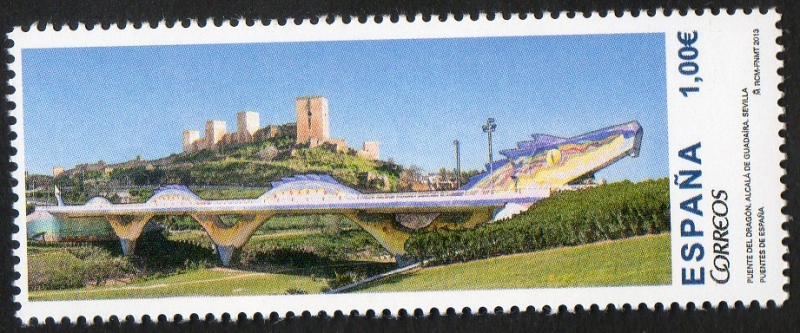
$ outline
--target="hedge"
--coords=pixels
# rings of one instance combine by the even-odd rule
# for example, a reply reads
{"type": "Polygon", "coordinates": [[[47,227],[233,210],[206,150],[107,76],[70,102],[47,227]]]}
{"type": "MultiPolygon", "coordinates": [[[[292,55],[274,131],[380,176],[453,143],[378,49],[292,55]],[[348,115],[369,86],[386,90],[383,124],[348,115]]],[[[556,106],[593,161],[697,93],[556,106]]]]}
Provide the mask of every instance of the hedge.
{"type": "Polygon", "coordinates": [[[624,181],[578,190],[557,192],[535,204],[527,211],[508,220],[491,223],[469,230],[438,230],[413,234],[405,244],[406,251],[419,261],[427,259],[434,263],[444,263],[468,261],[501,255],[533,251],[564,246],[573,246],[607,240],[620,239],[638,235],[655,234],[669,231],[669,187],[667,177],[656,180],[648,180],[637,183],[624,181]]]}

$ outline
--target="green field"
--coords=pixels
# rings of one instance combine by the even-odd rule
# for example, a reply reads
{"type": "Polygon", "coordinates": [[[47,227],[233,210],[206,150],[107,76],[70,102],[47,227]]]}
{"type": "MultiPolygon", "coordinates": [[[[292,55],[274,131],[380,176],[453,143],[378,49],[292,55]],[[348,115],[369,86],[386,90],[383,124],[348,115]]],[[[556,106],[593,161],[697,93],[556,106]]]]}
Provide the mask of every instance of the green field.
{"type": "Polygon", "coordinates": [[[576,287],[601,286],[649,285],[667,284],[671,282],[670,234],[637,237],[616,241],[609,241],[587,245],[491,258],[477,261],[426,268],[378,281],[364,288],[359,292],[385,292],[439,290],[576,287]]]}
{"type": "Polygon", "coordinates": [[[29,297],[31,301],[104,299],[133,298],[151,298],[185,296],[224,296],[274,294],[284,294],[288,289],[301,290],[308,293],[319,293],[326,284],[321,278],[314,281],[309,277],[283,274],[253,273],[221,269],[202,269],[182,274],[128,285],[121,287],[103,287],[48,291],[37,291],[31,292],[29,297]]]}
{"type": "MultiPolygon", "coordinates": [[[[378,281],[363,288],[358,292],[375,292],[445,290],[611,286],[668,284],[671,280],[670,245],[669,234],[652,235],[567,248],[562,248],[530,253],[505,256],[471,262],[426,268],[378,281]]],[[[121,286],[110,286],[48,291],[32,291],[29,296],[31,301],[132,298],[150,298],[184,296],[218,296],[283,294],[290,290],[312,293],[320,293],[326,285],[325,280],[304,275],[261,273],[216,268],[192,270],[188,272],[121,286]]]]}

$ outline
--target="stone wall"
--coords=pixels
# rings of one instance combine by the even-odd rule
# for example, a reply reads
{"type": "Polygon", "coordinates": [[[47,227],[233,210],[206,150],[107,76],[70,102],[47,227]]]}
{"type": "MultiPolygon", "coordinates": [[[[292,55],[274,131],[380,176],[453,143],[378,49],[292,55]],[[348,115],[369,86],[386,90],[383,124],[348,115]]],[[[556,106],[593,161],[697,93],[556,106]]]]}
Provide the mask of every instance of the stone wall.
{"type": "MultiPolygon", "coordinates": [[[[201,138],[198,130],[187,130],[183,132],[183,152],[191,152],[253,142],[257,142],[277,137],[294,136],[296,144],[307,144],[311,147],[329,146],[339,152],[347,152],[349,148],[345,139],[330,137],[330,131],[328,101],[325,97],[319,96],[296,97],[295,102],[297,122],[283,125],[270,125],[260,128],[259,114],[251,111],[237,112],[237,132],[227,134],[225,122],[220,120],[209,120],[205,126],[205,137],[201,138]]],[[[372,160],[379,160],[379,146],[377,141],[367,141],[363,143],[363,149],[356,151],[357,156],[372,160]]]]}
{"type": "Polygon", "coordinates": [[[379,160],[379,146],[378,142],[374,141],[365,141],[362,145],[362,150],[357,151],[357,156],[367,159],[374,160],[379,160]]]}

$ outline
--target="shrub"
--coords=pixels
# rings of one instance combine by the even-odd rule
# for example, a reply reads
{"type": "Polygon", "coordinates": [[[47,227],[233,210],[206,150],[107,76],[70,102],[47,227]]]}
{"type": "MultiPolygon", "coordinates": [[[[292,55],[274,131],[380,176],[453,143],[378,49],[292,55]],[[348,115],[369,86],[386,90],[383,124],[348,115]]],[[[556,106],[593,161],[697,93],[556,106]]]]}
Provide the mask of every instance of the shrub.
{"type": "Polygon", "coordinates": [[[344,260],[351,259],[358,253],[362,253],[366,252],[373,253],[378,255],[387,253],[373,237],[365,231],[360,229],[345,229],[350,227],[347,225],[337,223],[338,232],[334,232],[332,226],[330,230],[325,230],[327,224],[321,224],[319,228],[323,232],[310,234],[290,235],[285,237],[267,238],[253,238],[246,244],[243,250],[260,246],[288,248],[300,251],[310,252],[319,257],[323,257],[330,260],[344,260]]]}
{"type": "Polygon", "coordinates": [[[328,284],[328,290],[333,290],[359,281],[360,277],[354,272],[349,272],[340,274],[337,272],[335,272],[334,277],[327,280],[328,284]]]}
{"type": "Polygon", "coordinates": [[[162,225],[168,229],[172,231],[199,230],[203,230],[202,226],[198,223],[190,216],[164,216],[162,217],[155,217],[153,220],[162,225]]]}
{"type": "Polygon", "coordinates": [[[239,266],[246,269],[265,270],[270,271],[276,269],[291,269],[304,268],[330,264],[331,262],[326,258],[319,256],[309,249],[300,247],[296,248],[284,248],[263,244],[256,245],[243,248],[239,256],[239,266]]]}
{"type": "Polygon", "coordinates": [[[91,257],[98,257],[103,255],[104,251],[100,248],[93,246],[85,245],[81,245],[83,246],[72,247],[65,249],[68,253],[83,261],[91,257]]]}
{"type": "Polygon", "coordinates": [[[84,284],[91,284],[98,286],[112,280],[116,280],[121,279],[135,272],[133,265],[125,258],[121,257],[114,257],[106,252],[101,252],[91,256],[84,260],[83,278],[84,284]]]}
{"type": "Polygon", "coordinates": [[[297,288],[290,288],[285,291],[286,296],[287,295],[295,295],[304,294],[308,294],[308,292],[304,290],[297,288]]]}
{"type": "MultiPolygon", "coordinates": [[[[168,271],[184,269],[188,267],[209,267],[216,259],[207,236],[201,234],[198,240],[199,244],[191,240],[177,241],[168,239],[166,230],[162,232],[155,232],[143,235],[138,240],[135,254],[132,259],[136,266],[141,268],[147,274],[151,274],[157,271],[168,271]]],[[[192,233],[182,233],[181,234],[189,235],[192,233]]]]}
{"type": "Polygon", "coordinates": [[[109,252],[98,247],[83,245],[29,256],[29,285],[32,290],[48,290],[78,288],[88,285],[101,285],[110,281],[129,277],[136,273],[134,266],[125,257],[115,257],[109,252]]]}
{"type": "Polygon", "coordinates": [[[83,274],[84,266],[82,261],[71,255],[63,251],[51,251],[41,254],[28,256],[28,285],[31,290],[52,290],[74,288],[84,287],[83,274]]]}
{"type": "Polygon", "coordinates": [[[563,246],[570,246],[647,234],[654,234],[669,231],[669,188],[667,178],[649,180],[634,184],[629,181],[618,182],[593,188],[555,193],[550,197],[535,204],[527,211],[508,220],[487,224],[471,230],[440,230],[413,234],[405,244],[406,251],[420,261],[428,259],[435,263],[442,263],[473,260],[493,256],[538,250],[563,246]]]}

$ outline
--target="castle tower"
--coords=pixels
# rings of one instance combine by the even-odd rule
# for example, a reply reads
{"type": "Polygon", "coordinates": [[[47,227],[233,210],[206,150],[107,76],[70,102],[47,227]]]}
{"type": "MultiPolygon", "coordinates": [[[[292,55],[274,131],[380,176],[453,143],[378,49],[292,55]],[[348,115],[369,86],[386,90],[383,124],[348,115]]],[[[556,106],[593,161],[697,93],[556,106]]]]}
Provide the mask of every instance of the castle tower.
{"type": "Polygon", "coordinates": [[[370,159],[375,160],[379,159],[379,143],[376,141],[366,141],[364,142],[363,143],[363,149],[368,155],[370,159]]]}
{"type": "Polygon", "coordinates": [[[328,107],[328,100],[320,96],[314,96],[310,97],[300,97],[296,98],[297,130],[296,142],[299,144],[308,143],[313,143],[320,144],[327,141],[330,137],[328,107]]]}
{"type": "Polygon", "coordinates": [[[357,155],[360,157],[371,160],[379,160],[379,143],[376,141],[364,141],[363,144],[363,150],[357,151],[357,155]]]}
{"type": "Polygon", "coordinates": [[[260,123],[259,114],[256,112],[246,111],[237,113],[237,136],[240,143],[251,142],[254,134],[260,127],[260,123]]]}
{"type": "Polygon", "coordinates": [[[189,152],[193,151],[193,149],[194,143],[200,139],[200,136],[199,131],[195,130],[187,130],[183,131],[183,151],[185,152],[189,152]]]}
{"type": "Polygon", "coordinates": [[[210,149],[215,147],[217,143],[222,140],[226,133],[226,122],[219,120],[210,120],[206,122],[205,129],[205,141],[206,139],[205,149],[210,149]]]}

